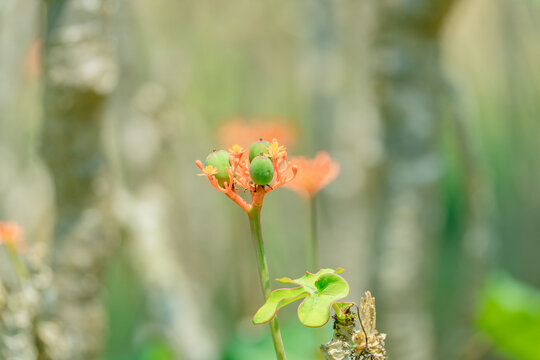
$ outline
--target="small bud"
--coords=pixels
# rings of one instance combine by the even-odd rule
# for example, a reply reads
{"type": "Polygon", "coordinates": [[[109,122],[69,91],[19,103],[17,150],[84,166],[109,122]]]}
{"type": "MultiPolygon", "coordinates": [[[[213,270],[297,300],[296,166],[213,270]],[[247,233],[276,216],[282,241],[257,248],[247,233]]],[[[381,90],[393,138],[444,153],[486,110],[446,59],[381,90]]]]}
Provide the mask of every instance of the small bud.
{"type": "Polygon", "coordinates": [[[251,144],[249,151],[249,161],[251,162],[255,157],[259,156],[264,153],[264,154],[268,154],[268,149],[266,148],[270,146],[270,143],[267,141],[263,141],[262,138],[260,140],[255,142],[251,144]]]}
{"type": "Polygon", "coordinates": [[[255,184],[262,185],[268,185],[273,178],[274,174],[274,168],[272,162],[268,157],[262,156],[256,156],[252,161],[250,165],[249,172],[250,170],[250,175],[255,184]]]}
{"type": "Polygon", "coordinates": [[[220,186],[224,186],[224,182],[229,182],[229,176],[226,169],[231,166],[230,161],[230,156],[228,152],[224,150],[221,150],[212,152],[208,155],[205,161],[205,166],[211,165],[217,169],[218,173],[214,175],[218,181],[220,186]]]}

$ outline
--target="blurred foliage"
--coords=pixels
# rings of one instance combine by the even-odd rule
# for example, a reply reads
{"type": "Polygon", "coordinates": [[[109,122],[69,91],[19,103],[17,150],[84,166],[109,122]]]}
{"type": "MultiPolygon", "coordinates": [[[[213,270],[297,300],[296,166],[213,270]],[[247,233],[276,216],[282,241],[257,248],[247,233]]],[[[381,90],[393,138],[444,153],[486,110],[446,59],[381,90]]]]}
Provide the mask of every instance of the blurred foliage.
{"type": "Polygon", "coordinates": [[[540,348],[538,344],[540,332],[540,291],[512,277],[505,272],[499,271],[491,275],[486,284],[479,309],[478,322],[479,328],[488,335],[498,349],[519,359],[526,360],[536,360],[540,358],[540,348]]]}
{"type": "Polygon", "coordinates": [[[107,310],[107,315],[110,322],[106,359],[143,359],[136,354],[141,354],[141,350],[154,346],[151,344],[134,344],[135,339],[137,339],[139,330],[144,323],[148,318],[146,311],[145,294],[140,282],[134,276],[135,272],[131,268],[130,262],[126,259],[125,255],[120,253],[114,259],[108,266],[103,300],[107,310]],[[134,349],[130,352],[128,349],[134,349]]]}

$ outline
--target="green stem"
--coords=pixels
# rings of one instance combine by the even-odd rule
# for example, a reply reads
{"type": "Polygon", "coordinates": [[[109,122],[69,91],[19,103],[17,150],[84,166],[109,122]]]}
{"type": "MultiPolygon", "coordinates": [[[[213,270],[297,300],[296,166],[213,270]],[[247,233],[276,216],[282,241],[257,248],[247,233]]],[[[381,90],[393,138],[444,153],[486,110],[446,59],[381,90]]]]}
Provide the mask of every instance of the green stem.
{"type": "MultiPolygon", "coordinates": [[[[253,207],[248,214],[250,222],[251,233],[257,256],[258,270],[260,281],[265,299],[266,300],[270,294],[271,290],[270,285],[268,268],[266,258],[264,252],[264,247],[260,222],[260,217],[261,207],[253,207]]],[[[278,360],[286,360],[285,351],[276,316],[269,323],[273,340],[276,356],[278,360]]]]}
{"type": "Polygon", "coordinates": [[[307,239],[306,244],[306,263],[308,270],[314,272],[318,271],[319,264],[318,263],[318,255],[319,251],[318,246],[317,220],[316,204],[315,197],[310,197],[309,201],[310,213],[310,225],[311,231],[309,239],[307,239]]]}
{"type": "MultiPolygon", "coordinates": [[[[315,196],[309,196],[310,226],[310,233],[306,240],[305,246],[306,266],[308,270],[314,273],[319,270],[319,264],[318,259],[319,255],[317,224],[317,217],[315,196]]],[[[320,344],[325,343],[326,332],[320,331],[323,329],[317,329],[314,333],[315,342],[320,344]]],[[[314,358],[319,359],[323,358],[322,352],[317,351],[314,358]]]]}
{"type": "Polygon", "coordinates": [[[342,311],[336,303],[332,304],[332,306],[333,310],[334,309],[336,316],[339,320],[345,320],[346,317],[342,311]]]}
{"type": "Polygon", "coordinates": [[[17,250],[14,245],[10,244],[6,244],[7,253],[19,279],[20,280],[26,280],[28,277],[28,272],[25,266],[21,260],[18,254],[17,250]]]}

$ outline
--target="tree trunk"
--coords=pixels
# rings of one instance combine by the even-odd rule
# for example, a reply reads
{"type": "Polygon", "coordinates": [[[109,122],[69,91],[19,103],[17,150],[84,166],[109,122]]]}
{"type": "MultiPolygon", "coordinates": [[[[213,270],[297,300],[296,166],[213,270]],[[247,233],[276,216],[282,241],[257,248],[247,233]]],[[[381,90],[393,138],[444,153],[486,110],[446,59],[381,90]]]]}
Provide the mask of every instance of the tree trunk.
{"type": "Polygon", "coordinates": [[[306,15],[307,37],[305,47],[305,58],[303,65],[306,69],[310,105],[309,110],[310,127],[312,134],[313,148],[320,149],[327,149],[330,144],[330,137],[332,133],[335,120],[337,91],[336,87],[336,65],[337,61],[336,52],[337,48],[336,35],[337,28],[336,23],[336,5],[333,1],[323,0],[306,0],[303,9],[306,15]]]}
{"type": "Polygon", "coordinates": [[[433,317],[431,310],[431,296],[432,258],[440,224],[440,204],[434,191],[440,174],[440,164],[437,154],[437,134],[441,111],[441,100],[445,87],[440,63],[439,30],[454,0],[428,0],[398,1],[382,0],[377,2],[379,23],[376,35],[377,46],[380,53],[377,76],[377,95],[381,114],[385,127],[386,162],[384,169],[385,183],[379,230],[378,298],[380,302],[381,330],[389,334],[388,346],[390,358],[428,360],[435,358],[433,317]]]}
{"type": "Polygon", "coordinates": [[[44,47],[44,114],[42,151],[53,180],[57,213],[52,250],[52,266],[55,276],[54,282],[44,316],[46,321],[39,334],[44,344],[44,358],[77,360],[100,358],[105,331],[104,312],[101,302],[102,273],[112,246],[111,238],[107,232],[109,194],[105,161],[101,143],[102,120],[107,99],[116,87],[117,77],[117,67],[114,48],[107,24],[115,8],[111,1],[51,0],[46,2],[47,23],[44,47]]]}

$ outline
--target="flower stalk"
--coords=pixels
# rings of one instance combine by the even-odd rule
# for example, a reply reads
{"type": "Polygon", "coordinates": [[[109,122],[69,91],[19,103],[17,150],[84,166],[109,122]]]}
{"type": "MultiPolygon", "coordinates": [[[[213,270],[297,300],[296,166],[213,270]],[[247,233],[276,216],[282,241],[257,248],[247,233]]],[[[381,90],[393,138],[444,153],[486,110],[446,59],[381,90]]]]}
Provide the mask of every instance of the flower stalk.
{"type": "Polygon", "coordinates": [[[316,202],[315,197],[309,198],[310,216],[310,225],[311,229],[310,236],[307,241],[305,250],[306,254],[306,262],[308,270],[312,271],[316,271],[319,267],[319,249],[318,240],[317,223],[317,219],[316,202]]]}
{"type": "Polygon", "coordinates": [[[316,271],[319,267],[318,256],[319,258],[319,252],[317,226],[316,197],[318,193],[338,176],[340,169],[339,163],[332,159],[328,153],[324,151],[319,151],[314,158],[308,158],[303,156],[291,158],[290,162],[299,169],[298,174],[295,179],[286,185],[290,190],[294,191],[304,198],[308,199],[308,205],[310,209],[310,235],[306,240],[305,246],[306,266],[310,271],[316,271]]]}
{"type": "MultiPolygon", "coordinates": [[[[271,292],[268,268],[264,250],[264,246],[261,228],[260,219],[261,207],[253,207],[248,214],[250,225],[252,238],[257,256],[258,272],[261,285],[265,300],[267,299],[271,292]]],[[[276,354],[277,360],[285,360],[286,358],[285,351],[277,319],[274,317],[269,323],[270,328],[276,354]]]]}
{"type": "Polygon", "coordinates": [[[6,249],[11,262],[14,269],[20,281],[21,280],[22,281],[27,279],[29,275],[27,270],[17,251],[17,250],[13,244],[6,244],[6,249]]]}

